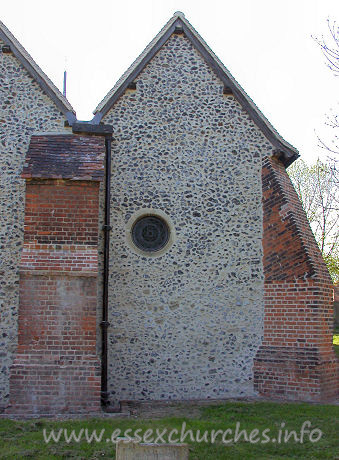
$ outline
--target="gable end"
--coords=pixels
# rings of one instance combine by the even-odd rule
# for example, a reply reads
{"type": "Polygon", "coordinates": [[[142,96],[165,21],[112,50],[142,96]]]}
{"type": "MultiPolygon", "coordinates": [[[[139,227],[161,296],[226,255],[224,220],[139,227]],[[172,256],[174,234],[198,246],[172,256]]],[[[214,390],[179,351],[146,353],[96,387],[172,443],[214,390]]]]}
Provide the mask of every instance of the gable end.
{"type": "Polygon", "coordinates": [[[257,126],[276,149],[275,154],[287,168],[292,163],[300,156],[297,149],[284,140],[257,107],[252,100],[241,87],[222,63],[186,19],[182,13],[177,12],[170,20],[125,73],[97,107],[94,112],[95,116],[91,122],[98,124],[115,103],[134,82],[135,79],[164,45],[172,34],[184,34],[200,54],[219,79],[223,82],[225,95],[232,93],[257,126]]]}

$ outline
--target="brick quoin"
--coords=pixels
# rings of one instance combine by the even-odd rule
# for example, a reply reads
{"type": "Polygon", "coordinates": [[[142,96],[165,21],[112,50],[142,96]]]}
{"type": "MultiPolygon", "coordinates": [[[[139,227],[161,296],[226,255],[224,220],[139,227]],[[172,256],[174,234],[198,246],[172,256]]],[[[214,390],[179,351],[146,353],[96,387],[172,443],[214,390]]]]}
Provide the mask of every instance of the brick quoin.
{"type": "Polygon", "coordinates": [[[20,298],[18,328],[18,346],[10,377],[11,404],[7,411],[12,414],[33,415],[49,415],[65,413],[97,413],[100,409],[100,363],[96,353],[96,313],[97,295],[99,184],[102,177],[101,163],[103,159],[104,145],[102,139],[89,138],[89,147],[84,136],[52,136],[52,142],[47,136],[33,137],[27,157],[23,175],[26,179],[26,200],[25,207],[24,240],[20,269],[20,298]],[[69,179],[69,171],[73,171],[76,180],[69,179]],[[47,162],[53,162],[53,167],[49,170],[47,162]],[[56,178],[50,179],[51,170],[56,178]]]}
{"type": "Polygon", "coordinates": [[[265,304],[264,337],[254,362],[254,385],[259,394],[268,397],[277,397],[293,400],[324,401],[335,399],[338,395],[338,387],[339,365],[332,347],[333,323],[333,285],[307,220],[305,213],[283,165],[276,158],[264,158],[262,172],[263,192],[264,230],[263,240],[265,285],[264,300],[265,304]]]}

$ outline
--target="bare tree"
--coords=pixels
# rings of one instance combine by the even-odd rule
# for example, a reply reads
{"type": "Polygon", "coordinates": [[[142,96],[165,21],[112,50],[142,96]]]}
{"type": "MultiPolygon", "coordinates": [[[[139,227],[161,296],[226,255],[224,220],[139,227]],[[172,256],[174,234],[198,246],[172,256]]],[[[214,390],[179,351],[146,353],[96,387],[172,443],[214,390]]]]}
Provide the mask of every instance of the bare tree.
{"type": "Polygon", "coordinates": [[[320,250],[331,275],[334,281],[339,281],[339,195],[338,191],[336,171],[330,163],[324,163],[319,160],[313,165],[309,166],[300,158],[288,169],[288,173],[291,179],[305,211],[320,250]]]}
{"type": "Polygon", "coordinates": [[[329,37],[329,41],[322,36],[321,39],[314,37],[315,40],[321,48],[326,59],[327,65],[334,74],[335,76],[339,76],[339,27],[335,20],[331,23],[330,19],[327,19],[327,23],[330,35],[329,37]]]}
{"type": "MultiPolygon", "coordinates": [[[[326,39],[323,35],[320,39],[313,37],[320,47],[325,57],[327,66],[333,73],[337,77],[339,77],[339,27],[336,22],[329,19],[328,18],[327,23],[329,35],[326,39]]],[[[339,182],[338,173],[339,147],[339,115],[335,112],[326,116],[325,125],[331,129],[333,134],[330,141],[325,141],[318,136],[318,145],[329,153],[330,166],[333,170],[336,179],[337,187],[339,182]]]]}
{"type": "MultiPolygon", "coordinates": [[[[337,112],[332,109],[330,114],[326,116],[325,124],[332,132],[330,139],[326,141],[318,135],[318,145],[328,153],[327,158],[326,171],[325,175],[329,180],[328,185],[331,189],[332,200],[334,203],[334,208],[330,212],[338,218],[339,163],[339,116],[337,112]]],[[[339,77],[339,27],[336,21],[327,20],[328,32],[326,39],[323,34],[321,39],[314,38],[320,47],[325,57],[327,65],[335,77],[339,77]]],[[[332,263],[332,272],[330,271],[336,281],[339,281],[338,268],[338,230],[332,234],[334,249],[331,244],[327,245],[327,249],[323,251],[320,245],[324,258],[328,265],[332,263]]],[[[338,219],[333,218],[333,220],[338,227],[338,219]]],[[[322,237],[323,245],[327,238],[323,235],[322,237]]],[[[323,225],[324,233],[326,233],[326,226],[323,225]]],[[[317,181],[320,185],[320,176],[317,181]]],[[[326,220],[325,214],[322,221],[326,220]]],[[[314,230],[317,238],[317,231],[318,230],[314,230]]],[[[317,165],[314,169],[317,170],[317,165]]]]}
{"type": "Polygon", "coordinates": [[[330,153],[329,154],[329,159],[336,163],[338,162],[339,152],[339,117],[337,114],[327,115],[326,118],[325,125],[330,128],[334,130],[334,133],[331,140],[326,142],[321,138],[317,134],[319,148],[320,147],[330,153]]]}

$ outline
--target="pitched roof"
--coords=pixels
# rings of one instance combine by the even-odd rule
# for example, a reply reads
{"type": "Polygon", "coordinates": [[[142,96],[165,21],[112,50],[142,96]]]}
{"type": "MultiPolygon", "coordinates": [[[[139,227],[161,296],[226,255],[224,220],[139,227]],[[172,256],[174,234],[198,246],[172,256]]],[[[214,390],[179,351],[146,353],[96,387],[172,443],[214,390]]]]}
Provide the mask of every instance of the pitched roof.
{"type": "Polygon", "coordinates": [[[82,180],[102,181],[104,174],[105,141],[103,137],[66,134],[57,134],[53,135],[32,135],[22,174],[23,178],[46,178],[82,180]]]}
{"type": "Polygon", "coordinates": [[[185,35],[191,42],[199,52],[207,63],[221,80],[224,84],[232,93],[270,142],[276,147],[278,155],[286,167],[290,165],[299,155],[297,149],[284,140],[234,78],[228,70],[214,53],[181,12],[176,12],[163,28],[142,53],[122,76],[95,109],[94,114],[93,123],[99,123],[102,118],[111,108],[118,99],[124,92],[130,83],[136,78],[165,43],[173,33],[182,30],[185,35]]]}
{"type": "Polygon", "coordinates": [[[31,76],[40,86],[45,93],[49,96],[59,109],[71,124],[76,118],[74,109],[68,101],[53,83],[35,62],[29,54],[8,29],[0,20],[0,39],[11,48],[9,49],[20,62],[31,76]]]}

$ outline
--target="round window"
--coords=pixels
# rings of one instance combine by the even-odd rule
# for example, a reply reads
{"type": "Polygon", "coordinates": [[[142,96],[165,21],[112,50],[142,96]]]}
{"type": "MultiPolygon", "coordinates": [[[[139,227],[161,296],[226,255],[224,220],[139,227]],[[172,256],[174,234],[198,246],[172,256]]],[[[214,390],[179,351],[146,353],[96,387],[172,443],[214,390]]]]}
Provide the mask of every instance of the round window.
{"type": "Polygon", "coordinates": [[[169,239],[169,228],[166,222],[161,218],[157,216],[144,216],[136,221],[132,228],[132,239],[135,245],[140,249],[147,252],[153,252],[158,251],[164,247],[167,243],[169,239]]]}

